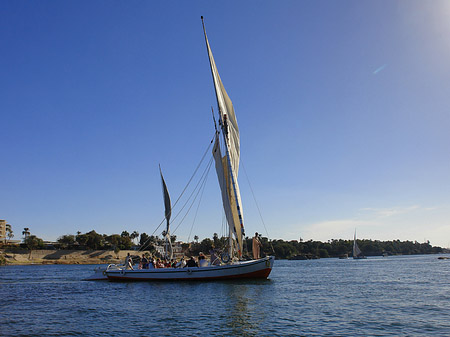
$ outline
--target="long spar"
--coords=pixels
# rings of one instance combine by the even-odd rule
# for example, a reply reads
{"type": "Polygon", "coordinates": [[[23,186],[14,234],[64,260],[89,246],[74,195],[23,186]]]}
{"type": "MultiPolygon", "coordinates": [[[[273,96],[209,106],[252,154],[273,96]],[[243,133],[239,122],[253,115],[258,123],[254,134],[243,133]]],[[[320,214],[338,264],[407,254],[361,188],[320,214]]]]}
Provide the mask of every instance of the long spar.
{"type": "MultiPolygon", "coordinates": [[[[243,218],[241,212],[240,206],[238,202],[234,172],[231,165],[231,160],[229,152],[228,138],[228,132],[226,122],[222,120],[222,114],[224,114],[220,106],[219,93],[217,89],[216,78],[214,74],[213,67],[210,55],[211,51],[207,37],[203,16],[201,16],[203,30],[204,32],[205,42],[207,49],[211,72],[212,77],[215,90],[216,99],[219,111],[219,124],[221,125],[223,132],[222,131],[225,144],[225,149],[227,160],[228,165],[228,169],[230,173],[231,180],[233,187],[234,197],[236,201],[238,216],[241,228],[241,239],[243,242],[244,231],[243,222],[243,218]]],[[[242,255],[241,246],[238,250],[239,258],[242,255]]],[[[237,239],[237,236],[235,226],[233,226],[233,232],[237,239]]],[[[230,257],[232,250],[231,236],[230,237],[230,257]]],[[[223,100],[222,92],[221,94],[220,92],[222,100],[223,100]]]]}

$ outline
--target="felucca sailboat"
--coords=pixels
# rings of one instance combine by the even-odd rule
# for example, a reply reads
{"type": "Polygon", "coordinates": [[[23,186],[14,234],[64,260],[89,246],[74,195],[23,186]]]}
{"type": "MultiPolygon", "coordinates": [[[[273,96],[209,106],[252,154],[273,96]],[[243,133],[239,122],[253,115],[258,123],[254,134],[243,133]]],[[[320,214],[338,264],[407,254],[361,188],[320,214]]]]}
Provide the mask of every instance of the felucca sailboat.
{"type": "MultiPolygon", "coordinates": [[[[233,105],[224,87],[218,72],[209,43],[202,16],[202,22],[204,35],[216,96],[219,114],[218,123],[215,127],[216,131],[214,140],[213,153],[218,180],[221,191],[223,206],[229,229],[228,259],[222,259],[221,265],[210,265],[203,267],[165,268],[129,270],[122,268],[107,269],[106,274],[109,280],[205,280],[239,278],[267,278],[271,271],[274,263],[274,256],[269,256],[255,260],[242,260],[243,254],[244,228],[242,206],[238,182],[238,175],[240,156],[240,143],[239,130],[233,105]]],[[[170,201],[165,183],[161,172],[166,209],[167,228],[166,237],[170,240],[169,226],[170,210],[170,201]]]]}
{"type": "Polygon", "coordinates": [[[353,259],[366,259],[366,258],[361,251],[356,241],[356,229],[355,232],[354,236],[353,253],[353,259]]]}

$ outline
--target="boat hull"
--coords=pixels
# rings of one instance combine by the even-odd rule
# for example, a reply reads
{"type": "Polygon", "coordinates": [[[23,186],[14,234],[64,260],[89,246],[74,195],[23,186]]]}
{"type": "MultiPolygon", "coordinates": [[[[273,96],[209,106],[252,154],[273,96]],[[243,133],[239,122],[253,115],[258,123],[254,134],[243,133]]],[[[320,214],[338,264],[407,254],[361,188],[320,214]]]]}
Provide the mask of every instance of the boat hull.
{"type": "Polygon", "coordinates": [[[101,266],[94,269],[94,274],[83,280],[90,281],[95,281],[108,280],[106,273],[107,266],[101,266]]]}
{"type": "Polygon", "coordinates": [[[133,270],[107,270],[106,274],[109,281],[155,281],[159,280],[164,281],[171,280],[194,281],[217,280],[252,278],[267,278],[272,269],[275,257],[271,256],[260,259],[242,262],[228,265],[218,266],[196,267],[174,268],[147,269],[133,270]]]}

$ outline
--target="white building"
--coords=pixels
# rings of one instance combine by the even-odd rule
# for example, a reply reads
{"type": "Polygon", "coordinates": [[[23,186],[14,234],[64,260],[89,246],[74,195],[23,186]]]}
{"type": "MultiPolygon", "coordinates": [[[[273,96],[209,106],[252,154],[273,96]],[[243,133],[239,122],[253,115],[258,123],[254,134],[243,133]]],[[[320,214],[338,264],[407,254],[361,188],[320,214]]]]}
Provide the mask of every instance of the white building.
{"type": "Polygon", "coordinates": [[[5,241],[6,239],[6,224],[7,226],[6,220],[0,220],[0,241],[5,241]]]}

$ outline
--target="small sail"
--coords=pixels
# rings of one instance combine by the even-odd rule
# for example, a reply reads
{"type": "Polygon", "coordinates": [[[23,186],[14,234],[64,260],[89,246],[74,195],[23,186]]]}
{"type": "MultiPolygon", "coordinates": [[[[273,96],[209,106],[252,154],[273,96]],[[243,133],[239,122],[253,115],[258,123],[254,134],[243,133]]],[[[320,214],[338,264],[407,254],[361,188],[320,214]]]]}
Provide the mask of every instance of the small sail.
{"type": "Polygon", "coordinates": [[[355,230],[354,238],[353,253],[353,257],[357,257],[361,255],[362,253],[357,244],[356,239],[356,232],[355,230]]]}
{"type": "Polygon", "coordinates": [[[356,256],[360,256],[362,252],[361,251],[359,248],[359,247],[356,242],[355,240],[353,248],[353,256],[358,257],[356,256]]]}
{"type": "Polygon", "coordinates": [[[173,252],[170,235],[170,228],[171,206],[171,202],[167,187],[167,186],[164,179],[162,174],[161,167],[159,167],[160,171],[163,193],[165,209],[165,216],[167,225],[166,226],[165,236],[166,242],[166,252],[168,251],[167,257],[171,259],[173,258],[173,252]]]}

